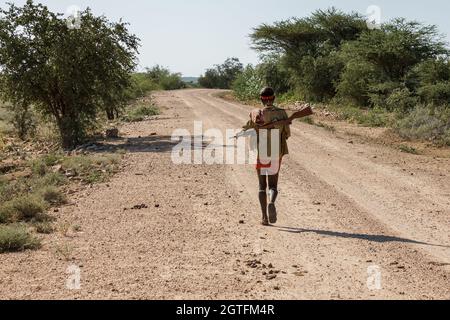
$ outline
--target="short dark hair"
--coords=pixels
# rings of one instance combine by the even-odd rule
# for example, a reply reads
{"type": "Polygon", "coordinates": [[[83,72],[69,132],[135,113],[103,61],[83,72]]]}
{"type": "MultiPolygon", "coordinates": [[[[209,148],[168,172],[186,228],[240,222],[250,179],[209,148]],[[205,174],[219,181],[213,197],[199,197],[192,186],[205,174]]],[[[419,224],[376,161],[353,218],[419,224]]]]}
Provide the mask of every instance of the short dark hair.
{"type": "Polygon", "coordinates": [[[275,90],[274,92],[273,88],[269,87],[266,87],[261,90],[260,95],[262,97],[274,97],[275,95],[275,90]]]}

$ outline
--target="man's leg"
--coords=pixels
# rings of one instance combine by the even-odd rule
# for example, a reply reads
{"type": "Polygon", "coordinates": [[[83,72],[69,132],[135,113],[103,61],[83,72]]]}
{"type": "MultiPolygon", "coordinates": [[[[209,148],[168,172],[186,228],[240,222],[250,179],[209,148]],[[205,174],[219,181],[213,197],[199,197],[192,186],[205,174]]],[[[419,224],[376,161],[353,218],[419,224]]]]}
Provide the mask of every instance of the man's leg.
{"type": "Polygon", "coordinates": [[[276,223],[277,221],[277,212],[275,204],[276,200],[278,196],[278,186],[279,174],[274,175],[268,176],[269,186],[269,200],[270,202],[268,207],[269,213],[269,219],[270,223],[276,223]]]}
{"type": "Polygon", "coordinates": [[[268,225],[268,221],[269,221],[267,214],[267,177],[266,175],[262,175],[260,169],[256,172],[258,173],[259,185],[259,201],[261,206],[262,216],[262,224],[264,225],[268,225]]]}

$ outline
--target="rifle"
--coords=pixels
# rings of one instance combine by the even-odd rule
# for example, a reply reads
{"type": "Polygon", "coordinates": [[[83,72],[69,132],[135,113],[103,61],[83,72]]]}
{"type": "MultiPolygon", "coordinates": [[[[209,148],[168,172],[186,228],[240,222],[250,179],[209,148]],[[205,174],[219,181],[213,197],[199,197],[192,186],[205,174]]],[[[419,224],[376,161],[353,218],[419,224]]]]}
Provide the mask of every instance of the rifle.
{"type": "MultiPolygon", "coordinates": [[[[309,105],[303,109],[295,112],[287,119],[271,122],[271,123],[260,126],[258,125],[256,129],[260,130],[263,129],[273,129],[278,125],[286,125],[286,124],[290,125],[296,119],[298,119],[310,116],[314,114],[312,109],[309,105]]],[[[236,139],[245,134],[245,131],[243,131],[237,135],[232,138],[236,139]]]]}

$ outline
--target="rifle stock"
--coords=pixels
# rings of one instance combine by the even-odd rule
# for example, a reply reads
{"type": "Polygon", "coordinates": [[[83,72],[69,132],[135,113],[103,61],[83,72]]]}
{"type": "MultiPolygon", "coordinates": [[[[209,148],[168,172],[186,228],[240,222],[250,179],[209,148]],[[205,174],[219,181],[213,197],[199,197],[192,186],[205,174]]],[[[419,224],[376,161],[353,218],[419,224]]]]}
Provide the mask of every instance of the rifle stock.
{"type": "Polygon", "coordinates": [[[293,120],[302,118],[313,115],[313,111],[311,107],[309,106],[299,111],[294,112],[289,118],[285,120],[275,121],[271,123],[267,124],[263,126],[259,126],[259,129],[268,129],[272,128],[276,125],[280,125],[288,124],[292,123],[293,120]]]}
{"type": "Polygon", "coordinates": [[[309,106],[301,110],[296,112],[290,117],[288,118],[291,120],[302,118],[313,115],[313,111],[311,107],[309,106]]]}

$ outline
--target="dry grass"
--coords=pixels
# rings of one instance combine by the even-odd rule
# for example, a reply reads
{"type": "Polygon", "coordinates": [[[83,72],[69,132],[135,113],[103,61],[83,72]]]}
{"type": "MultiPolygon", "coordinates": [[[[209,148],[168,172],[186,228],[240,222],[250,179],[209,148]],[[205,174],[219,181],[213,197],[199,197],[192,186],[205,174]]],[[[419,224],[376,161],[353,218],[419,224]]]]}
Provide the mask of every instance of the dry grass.
{"type": "Polygon", "coordinates": [[[23,251],[29,249],[36,249],[40,247],[40,241],[29,233],[24,226],[20,225],[7,225],[9,226],[0,225],[0,253],[11,252],[23,251]]]}

